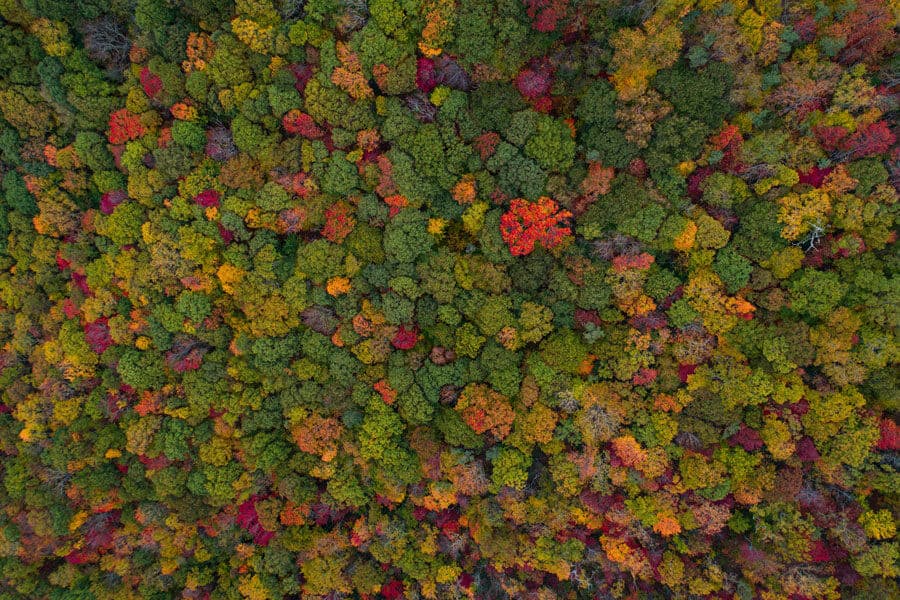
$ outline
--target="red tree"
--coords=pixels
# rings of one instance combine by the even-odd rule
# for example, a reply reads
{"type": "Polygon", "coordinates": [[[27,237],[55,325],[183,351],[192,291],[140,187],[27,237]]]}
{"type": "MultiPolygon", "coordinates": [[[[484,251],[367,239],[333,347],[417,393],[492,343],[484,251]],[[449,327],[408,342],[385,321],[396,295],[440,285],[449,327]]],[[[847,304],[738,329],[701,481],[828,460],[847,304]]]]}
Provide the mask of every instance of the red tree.
{"type": "Polygon", "coordinates": [[[326,221],[322,231],[322,236],[334,243],[341,243],[352,231],[355,225],[355,220],[353,217],[353,208],[345,202],[340,201],[325,210],[325,217],[326,221]]]}
{"type": "Polygon", "coordinates": [[[526,11],[528,15],[532,20],[532,27],[536,30],[542,32],[551,32],[556,30],[559,25],[559,21],[563,19],[566,15],[568,4],[567,0],[525,0],[526,11]]]}
{"type": "Polygon", "coordinates": [[[198,205],[205,208],[214,207],[218,207],[220,203],[220,195],[216,190],[208,189],[195,196],[193,200],[198,205]]]}
{"type": "Polygon", "coordinates": [[[893,145],[896,141],[896,137],[890,130],[888,123],[885,121],[878,121],[858,130],[843,141],[842,148],[850,152],[853,158],[860,158],[875,154],[881,154],[887,152],[893,145]]]}
{"type": "Polygon", "coordinates": [[[162,79],[145,66],[141,71],[139,77],[141,85],[146,95],[152,98],[163,89],[163,84],[162,79]]]}
{"type": "Polygon", "coordinates": [[[895,21],[888,3],[881,0],[861,0],[855,9],[830,27],[828,32],[835,37],[846,37],[846,43],[839,56],[840,62],[847,65],[862,61],[871,64],[876,64],[890,47],[896,35],[893,28],[895,21]]]}
{"type": "Polygon", "coordinates": [[[325,132],[315,122],[311,116],[296,109],[293,109],[284,115],[282,121],[285,131],[291,134],[300,135],[309,139],[317,139],[322,137],[325,132]]]}
{"type": "Polygon", "coordinates": [[[142,136],[146,132],[138,116],[130,113],[127,109],[124,108],[112,113],[109,120],[109,134],[108,138],[111,144],[122,144],[126,142],[142,136]]]}
{"type": "Polygon", "coordinates": [[[511,202],[510,210],[501,217],[500,227],[503,240],[508,244],[511,253],[515,256],[523,256],[532,252],[537,242],[549,249],[558,245],[564,237],[571,234],[571,228],[564,226],[558,226],[560,222],[573,216],[568,210],[560,210],[558,204],[553,200],[547,197],[541,197],[537,202],[531,203],[523,199],[515,199],[511,202]]]}
{"type": "Polygon", "coordinates": [[[542,63],[534,67],[522,70],[515,79],[515,85],[519,92],[528,100],[535,100],[547,94],[550,90],[552,83],[552,70],[548,64],[542,63]]]}

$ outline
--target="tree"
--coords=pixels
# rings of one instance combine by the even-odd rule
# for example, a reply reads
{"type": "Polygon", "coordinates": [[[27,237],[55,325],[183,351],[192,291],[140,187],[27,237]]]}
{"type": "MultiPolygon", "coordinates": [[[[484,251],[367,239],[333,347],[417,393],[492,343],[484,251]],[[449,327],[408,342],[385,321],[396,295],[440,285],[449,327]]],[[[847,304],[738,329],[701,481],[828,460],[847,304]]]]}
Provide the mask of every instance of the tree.
{"type": "Polygon", "coordinates": [[[138,138],[144,135],[146,131],[138,115],[131,114],[127,109],[123,108],[115,112],[110,115],[108,139],[113,144],[121,144],[138,138]]]}
{"type": "Polygon", "coordinates": [[[427,230],[427,219],[420,211],[409,208],[401,211],[386,224],[384,234],[383,243],[386,256],[391,260],[398,262],[413,262],[421,255],[429,251],[433,244],[433,239],[427,230]]]}
{"type": "Polygon", "coordinates": [[[536,203],[530,203],[522,199],[514,199],[510,205],[510,210],[501,217],[500,230],[504,241],[509,245],[510,251],[515,257],[530,254],[534,249],[535,243],[540,243],[543,247],[550,249],[560,244],[564,237],[571,234],[571,229],[558,224],[572,216],[569,211],[560,209],[555,201],[546,197],[541,197],[536,203]]]}
{"type": "Polygon", "coordinates": [[[794,310],[807,314],[816,318],[824,319],[840,302],[848,288],[834,272],[802,269],[799,275],[794,277],[789,283],[791,306],[794,310]]]}
{"type": "Polygon", "coordinates": [[[534,159],[544,169],[550,172],[564,172],[573,164],[575,145],[573,131],[565,123],[543,115],[536,123],[534,136],[529,137],[524,147],[525,155],[534,159]]]}
{"type": "Polygon", "coordinates": [[[200,3],[159,0],[2,0],[0,6],[0,424],[0,568],[4,598],[246,597],[523,598],[897,598],[896,468],[896,223],[900,159],[893,124],[897,78],[895,15],[886,2],[570,2],[566,0],[208,0],[200,3]]]}
{"type": "Polygon", "coordinates": [[[839,56],[840,61],[845,64],[851,64],[861,61],[873,64],[879,60],[895,37],[891,28],[891,16],[884,6],[872,1],[865,1],[859,3],[845,18],[835,22],[829,29],[829,33],[835,37],[846,39],[839,56]]]}
{"type": "Polygon", "coordinates": [[[716,172],[711,175],[699,185],[703,191],[703,202],[714,208],[731,208],[744,202],[750,198],[750,192],[745,182],[741,179],[732,175],[716,172]]]}
{"type": "Polygon", "coordinates": [[[655,18],[644,23],[643,29],[637,28],[619,29],[609,41],[614,49],[611,65],[613,72],[611,79],[621,99],[627,101],[635,99],[646,90],[650,79],[659,70],[669,67],[676,61],[682,45],[682,35],[674,22],[655,18]]]}
{"type": "Polygon", "coordinates": [[[730,66],[721,62],[710,62],[701,70],[688,69],[681,65],[661,71],[654,77],[651,83],[668,100],[673,104],[676,112],[705,123],[712,128],[718,128],[724,119],[728,117],[734,109],[725,97],[733,84],[734,74],[730,66]]]}
{"type": "Polygon", "coordinates": [[[502,440],[510,433],[515,414],[510,405],[507,398],[484,384],[470,384],[463,389],[457,401],[455,408],[472,430],[479,434],[490,433],[495,440],[502,440]]]}
{"type": "Polygon", "coordinates": [[[579,372],[588,358],[587,349],[582,341],[572,330],[562,329],[552,334],[541,343],[541,357],[546,364],[560,372],[574,374],[579,372]]]}
{"type": "Polygon", "coordinates": [[[730,246],[716,253],[713,269],[723,282],[727,293],[733,294],[742,288],[749,280],[752,270],[752,265],[748,260],[736,252],[730,246]]]}
{"type": "Polygon", "coordinates": [[[525,487],[528,477],[528,469],[531,465],[531,457],[524,454],[516,449],[505,446],[501,446],[499,451],[492,462],[491,480],[494,489],[498,490],[506,486],[516,489],[521,489],[525,487]]]}

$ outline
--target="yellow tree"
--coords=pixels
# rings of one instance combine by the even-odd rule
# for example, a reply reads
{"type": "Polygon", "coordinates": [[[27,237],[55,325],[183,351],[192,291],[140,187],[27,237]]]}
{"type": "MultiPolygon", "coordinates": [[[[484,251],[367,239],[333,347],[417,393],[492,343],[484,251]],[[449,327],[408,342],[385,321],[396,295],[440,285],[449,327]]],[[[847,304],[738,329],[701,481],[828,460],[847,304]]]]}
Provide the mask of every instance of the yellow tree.
{"type": "Polygon", "coordinates": [[[356,100],[369,99],[374,97],[374,93],[369,85],[363,73],[361,64],[358,55],[351,50],[348,45],[342,42],[336,42],[337,54],[342,66],[334,69],[331,76],[331,81],[346,92],[356,100]]]}
{"type": "Polygon", "coordinates": [[[831,210],[831,199],[829,194],[821,189],[814,189],[802,194],[791,193],[784,196],[778,200],[779,208],[778,220],[785,225],[781,234],[784,239],[796,241],[806,234],[816,235],[824,228],[831,210]]]}
{"type": "Polygon", "coordinates": [[[610,42],[615,50],[611,63],[613,74],[611,78],[620,99],[624,101],[634,101],[646,92],[649,80],[661,69],[672,66],[678,58],[683,42],[681,33],[676,22],[658,18],[654,16],[644,24],[643,28],[629,28],[619,30],[610,37],[610,42]]]}

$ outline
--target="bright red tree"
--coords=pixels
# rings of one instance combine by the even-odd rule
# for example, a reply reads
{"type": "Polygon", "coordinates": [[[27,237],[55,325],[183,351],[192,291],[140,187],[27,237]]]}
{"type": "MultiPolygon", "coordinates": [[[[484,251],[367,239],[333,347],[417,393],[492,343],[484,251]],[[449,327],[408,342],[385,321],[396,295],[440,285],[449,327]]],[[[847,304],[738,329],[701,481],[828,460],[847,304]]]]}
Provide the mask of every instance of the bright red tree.
{"type": "Polygon", "coordinates": [[[571,227],[559,226],[560,222],[572,217],[572,213],[559,207],[555,201],[547,197],[541,197],[534,204],[522,199],[515,199],[511,202],[510,210],[501,217],[500,227],[503,240],[508,244],[511,253],[515,256],[527,255],[533,251],[536,242],[549,249],[558,245],[564,237],[571,234],[571,227]]]}
{"type": "Polygon", "coordinates": [[[111,113],[109,121],[109,134],[108,138],[111,144],[122,144],[126,142],[140,137],[145,133],[145,129],[141,123],[139,117],[129,112],[126,108],[111,113]]]}
{"type": "Polygon", "coordinates": [[[162,90],[163,86],[162,79],[145,66],[141,71],[139,77],[141,85],[147,96],[152,98],[162,90]]]}

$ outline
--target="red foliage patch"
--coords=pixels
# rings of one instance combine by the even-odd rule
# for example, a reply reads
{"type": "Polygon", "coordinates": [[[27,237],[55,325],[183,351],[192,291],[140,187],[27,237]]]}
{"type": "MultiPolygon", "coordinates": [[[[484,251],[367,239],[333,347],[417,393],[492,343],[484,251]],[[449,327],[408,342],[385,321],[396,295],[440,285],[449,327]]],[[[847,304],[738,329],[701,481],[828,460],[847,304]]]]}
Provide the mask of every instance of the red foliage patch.
{"type": "Polygon", "coordinates": [[[404,207],[408,206],[408,201],[403,195],[395,194],[384,198],[384,202],[389,206],[389,217],[394,218],[404,207]]]}
{"type": "Polygon", "coordinates": [[[84,326],[84,331],[86,340],[92,351],[98,354],[102,354],[107,349],[114,344],[110,334],[107,317],[100,317],[100,318],[84,326]]]}
{"type": "Polygon", "coordinates": [[[765,445],[760,434],[755,430],[746,426],[747,425],[741,422],[740,429],[736,433],[729,438],[729,442],[733,445],[739,445],[746,451],[751,452],[762,449],[765,445]]]}
{"type": "Polygon", "coordinates": [[[655,381],[658,373],[656,369],[642,368],[633,376],[632,384],[637,385],[646,385],[655,381]]]}
{"type": "Polygon", "coordinates": [[[823,540],[816,540],[812,545],[810,552],[810,557],[811,561],[816,563],[827,562],[832,559],[831,553],[829,552],[828,547],[823,540]]]}
{"type": "Polygon", "coordinates": [[[680,379],[683,383],[687,383],[688,377],[696,371],[697,365],[691,364],[683,364],[678,366],[678,374],[680,379]]]}
{"type": "Polygon", "coordinates": [[[838,56],[841,63],[848,65],[861,61],[871,64],[881,59],[896,38],[894,31],[896,21],[891,4],[882,0],[862,0],[856,3],[856,9],[832,25],[830,33],[838,37],[846,37],[846,42],[838,56]]]}
{"type": "Polygon", "coordinates": [[[880,425],[880,429],[881,433],[880,438],[877,444],[877,448],[884,451],[891,450],[893,451],[900,450],[900,431],[895,421],[889,418],[882,418],[880,425]]]}
{"type": "Polygon", "coordinates": [[[197,370],[201,366],[203,357],[207,351],[203,347],[184,344],[178,344],[166,354],[166,361],[174,371],[179,373],[197,370]]]}
{"type": "Polygon", "coordinates": [[[515,256],[529,255],[533,250],[536,242],[549,249],[558,245],[572,230],[568,227],[558,225],[561,222],[573,216],[568,210],[560,210],[556,201],[542,196],[537,202],[531,203],[523,199],[514,199],[511,203],[509,211],[502,215],[500,224],[501,236],[508,245],[511,253],[515,256]]]}
{"type": "Polygon", "coordinates": [[[130,113],[127,109],[123,108],[111,114],[109,120],[109,131],[108,138],[111,144],[121,144],[141,137],[146,131],[140,121],[139,117],[130,113]]]}
{"type": "Polygon", "coordinates": [[[89,296],[93,296],[93,291],[87,283],[86,280],[86,275],[76,272],[72,272],[71,278],[76,287],[81,290],[84,294],[89,296]]]}
{"type": "Polygon", "coordinates": [[[380,380],[373,385],[373,388],[381,397],[384,402],[389,405],[393,404],[398,393],[390,387],[389,383],[385,380],[380,380]]]}
{"type": "Polygon", "coordinates": [[[433,59],[422,57],[417,60],[417,70],[415,79],[417,88],[426,93],[430,93],[438,84],[438,77],[433,59]]]}
{"type": "Polygon", "coordinates": [[[292,64],[289,68],[295,79],[295,89],[302,94],[303,93],[308,82],[312,77],[314,73],[313,68],[306,64],[292,64]]]}
{"type": "Polygon", "coordinates": [[[65,556],[66,562],[70,564],[75,565],[83,564],[89,561],[92,553],[86,550],[73,550],[65,556]]]}
{"type": "Polygon", "coordinates": [[[387,600],[395,600],[402,596],[405,588],[401,581],[395,579],[383,585],[380,592],[383,598],[387,600]]]}
{"type": "Polygon", "coordinates": [[[500,136],[494,132],[487,132],[477,137],[473,142],[474,147],[479,153],[481,159],[484,160],[493,154],[500,140],[500,136]]]}
{"type": "Polygon", "coordinates": [[[287,191],[292,194],[305,198],[311,193],[310,191],[307,174],[302,172],[288,174],[280,177],[276,181],[287,191]]]}
{"type": "Polygon", "coordinates": [[[536,112],[545,113],[545,114],[551,112],[553,108],[553,100],[548,96],[544,96],[537,99],[533,102],[533,107],[536,112]]]}
{"type": "Polygon", "coordinates": [[[56,263],[58,267],[61,271],[67,269],[71,266],[71,262],[64,258],[58,249],[56,256],[56,263]]]}
{"type": "Polygon", "coordinates": [[[200,206],[205,208],[214,207],[218,207],[220,204],[220,195],[216,190],[208,189],[194,197],[194,202],[200,206]]]}
{"type": "Polygon", "coordinates": [[[322,235],[331,242],[339,244],[352,232],[355,225],[355,221],[353,217],[353,207],[346,202],[340,201],[325,210],[325,217],[326,221],[322,231],[322,235]]]}
{"type": "Polygon", "coordinates": [[[453,508],[440,511],[435,518],[435,523],[445,534],[454,533],[459,530],[459,516],[453,508]]]}
{"type": "Polygon", "coordinates": [[[799,183],[810,185],[816,188],[820,187],[826,178],[833,170],[833,168],[829,168],[821,169],[817,167],[813,167],[808,171],[799,173],[799,183]]]}
{"type": "Polygon", "coordinates": [[[714,172],[714,170],[711,166],[697,168],[687,179],[687,192],[689,197],[695,202],[701,200],[703,193],[701,186],[702,182],[714,172]]]}
{"type": "Polygon", "coordinates": [[[842,143],[842,149],[851,152],[852,158],[860,158],[876,154],[886,153],[896,143],[896,136],[891,132],[887,121],[879,121],[869,125],[863,129],[857,130],[842,143]]]}
{"type": "Polygon", "coordinates": [[[265,529],[259,521],[258,513],[255,508],[255,504],[262,498],[256,495],[240,505],[238,509],[237,521],[239,525],[253,535],[254,543],[261,546],[266,546],[274,535],[274,532],[265,529]]]}
{"type": "Polygon", "coordinates": [[[613,258],[612,263],[613,270],[617,273],[621,273],[631,269],[642,271],[649,269],[655,260],[654,256],[648,253],[642,253],[637,255],[620,255],[613,258]]]}
{"type": "Polygon", "coordinates": [[[535,100],[548,93],[552,83],[552,76],[548,68],[529,68],[525,69],[519,73],[515,80],[515,85],[522,96],[529,100],[535,100]]]}
{"type": "Polygon", "coordinates": [[[628,173],[639,179],[645,179],[649,174],[649,168],[645,161],[641,158],[637,157],[630,161],[627,168],[628,173]]]}
{"type": "Polygon", "coordinates": [[[820,459],[820,455],[812,439],[808,437],[804,436],[797,444],[796,454],[799,459],[804,462],[814,462],[820,459]]]}
{"type": "Polygon", "coordinates": [[[574,312],[574,319],[576,328],[584,329],[589,322],[598,327],[603,324],[599,316],[595,311],[576,308],[574,312]]]}
{"type": "Polygon", "coordinates": [[[217,224],[218,231],[220,236],[222,240],[226,245],[231,243],[234,239],[234,233],[226,228],[220,224],[217,224]]]}
{"type": "Polygon", "coordinates": [[[718,164],[718,168],[727,172],[742,172],[744,168],[739,159],[743,142],[743,137],[736,125],[726,125],[719,133],[713,136],[710,140],[714,147],[723,152],[724,155],[718,164]]]}
{"type": "Polygon", "coordinates": [[[101,197],[100,206],[101,212],[106,215],[110,215],[115,209],[115,207],[124,202],[128,197],[126,192],[122,190],[115,190],[104,193],[101,197]]]}
{"type": "Polygon", "coordinates": [[[633,317],[629,320],[629,324],[643,333],[650,331],[664,329],[668,323],[667,315],[663,312],[653,311],[646,314],[633,317]]]}
{"type": "Polygon", "coordinates": [[[818,140],[820,145],[827,151],[833,151],[838,149],[842,144],[848,134],[848,130],[841,126],[822,126],[813,127],[813,132],[818,140]]]}
{"type": "Polygon", "coordinates": [[[458,580],[461,587],[467,589],[474,583],[474,578],[468,573],[464,573],[460,575],[458,580]]]}
{"type": "Polygon", "coordinates": [[[66,317],[71,319],[77,317],[80,311],[71,298],[66,298],[63,304],[63,311],[66,317]]]}
{"type": "Polygon", "coordinates": [[[542,32],[551,32],[556,30],[561,19],[565,16],[568,3],[567,0],[525,0],[526,11],[528,15],[532,20],[532,27],[536,30],[542,32]]]}
{"type": "Polygon", "coordinates": [[[162,79],[145,66],[141,71],[139,77],[141,85],[146,95],[151,98],[155,96],[163,89],[163,84],[162,79]]]}
{"type": "Polygon", "coordinates": [[[414,347],[418,340],[418,329],[414,326],[408,329],[404,326],[400,326],[397,332],[394,336],[391,342],[394,347],[403,350],[408,350],[414,347]]]}
{"type": "Polygon", "coordinates": [[[809,43],[815,39],[817,27],[815,17],[812,15],[806,15],[794,23],[793,27],[802,42],[809,43]]]}
{"type": "Polygon", "coordinates": [[[717,149],[723,151],[731,145],[742,142],[743,138],[737,126],[735,125],[725,125],[721,131],[710,138],[710,143],[717,149]]]}
{"type": "Polygon", "coordinates": [[[143,454],[138,455],[138,459],[144,466],[148,470],[158,470],[166,467],[170,465],[171,461],[161,454],[157,457],[151,458],[143,454]]]}
{"type": "Polygon", "coordinates": [[[290,134],[299,135],[308,139],[319,139],[324,135],[325,131],[317,125],[311,116],[296,109],[293,109],[284,115],[282,122],[285,131],[290,134]]]}

